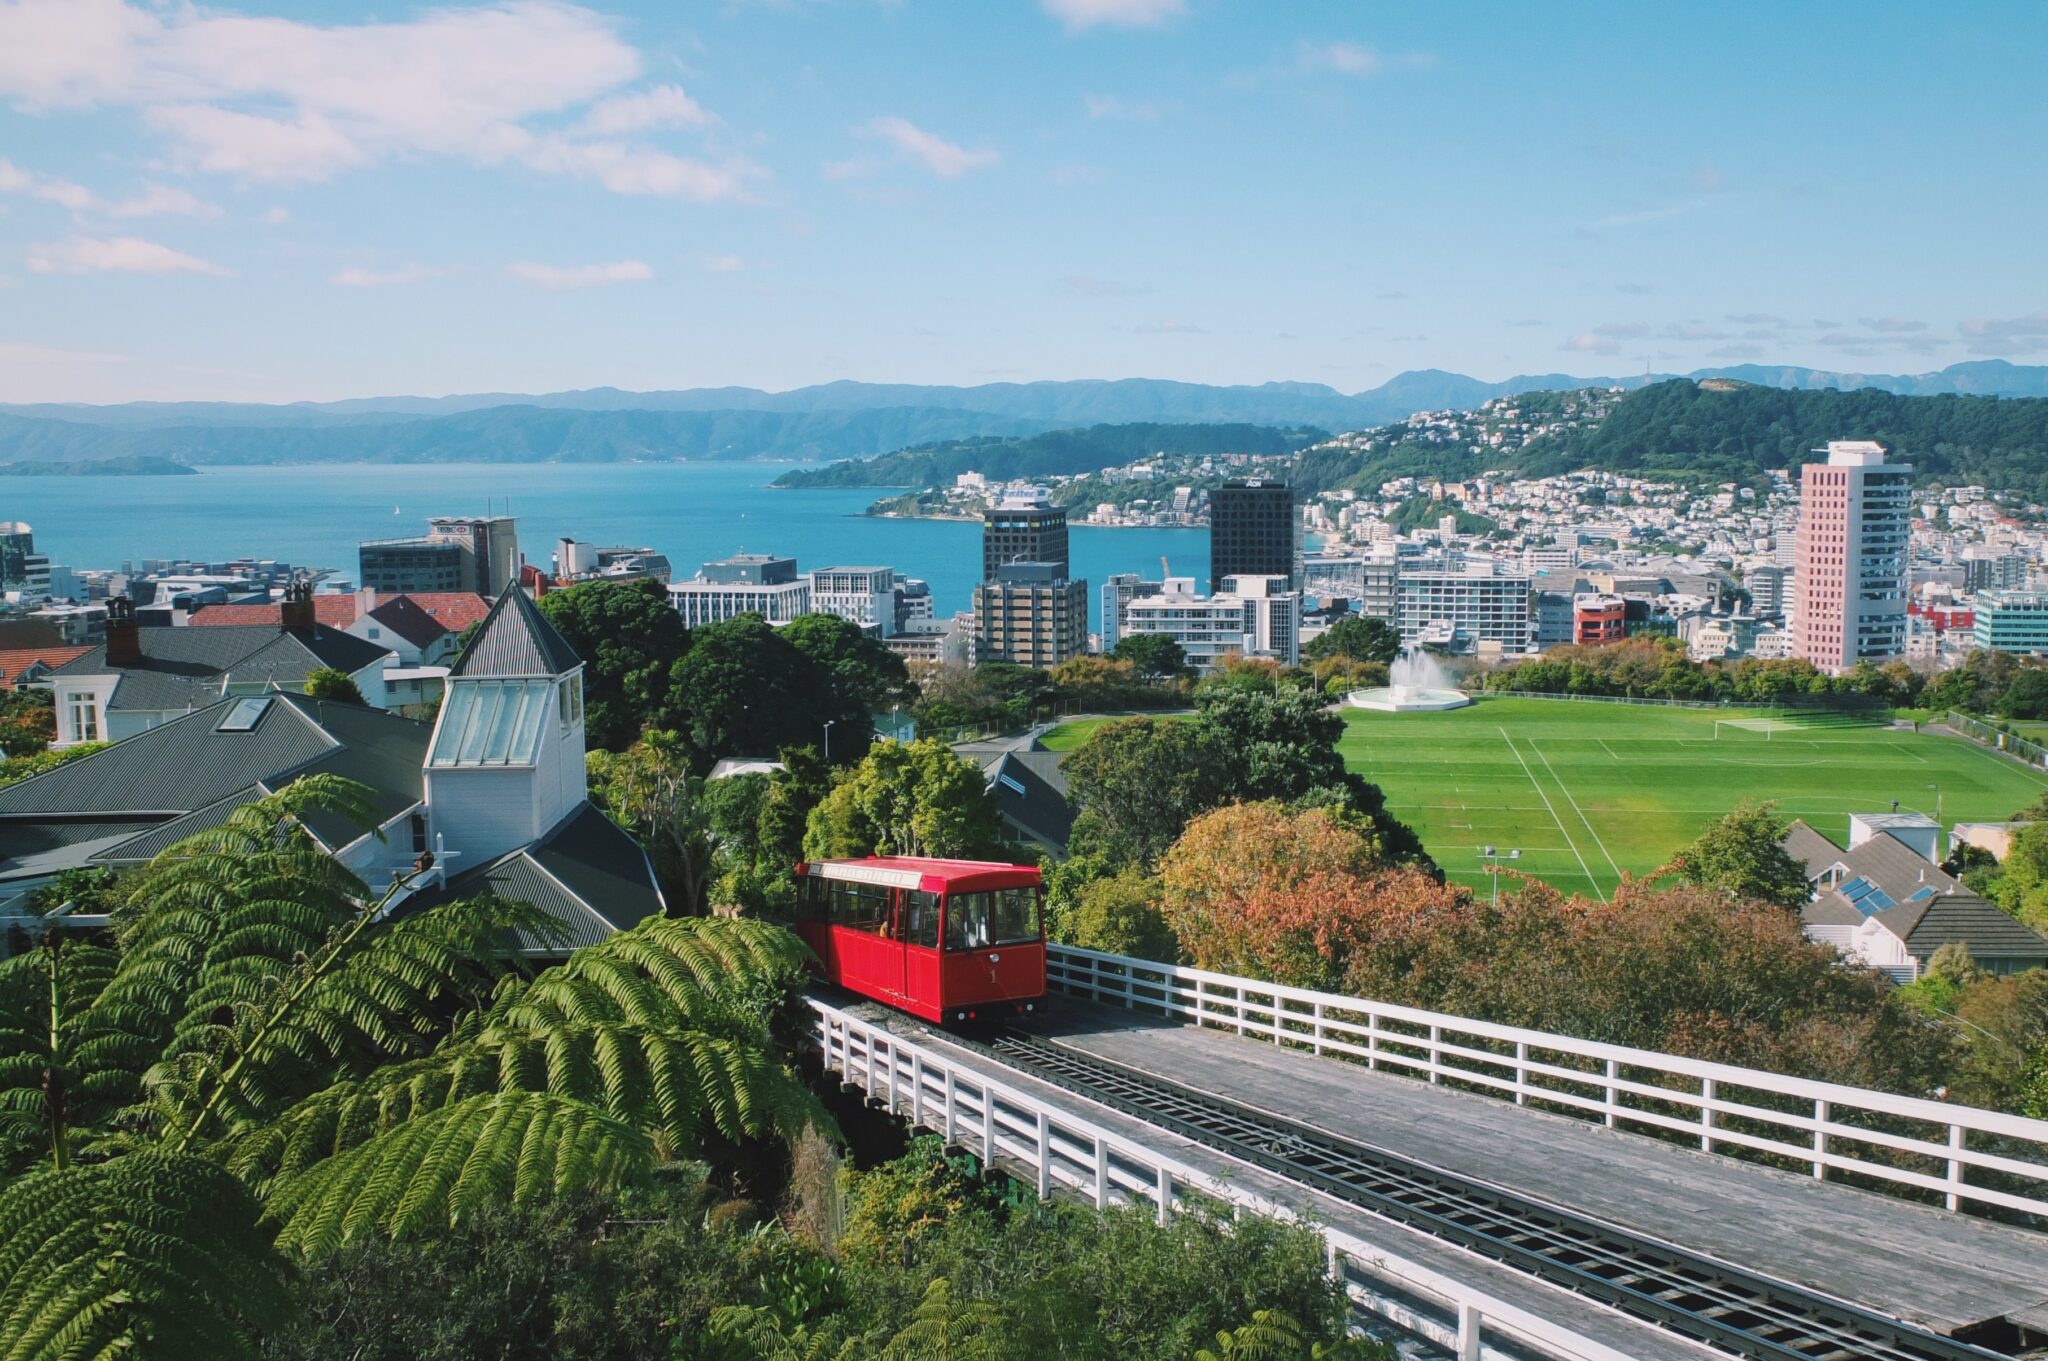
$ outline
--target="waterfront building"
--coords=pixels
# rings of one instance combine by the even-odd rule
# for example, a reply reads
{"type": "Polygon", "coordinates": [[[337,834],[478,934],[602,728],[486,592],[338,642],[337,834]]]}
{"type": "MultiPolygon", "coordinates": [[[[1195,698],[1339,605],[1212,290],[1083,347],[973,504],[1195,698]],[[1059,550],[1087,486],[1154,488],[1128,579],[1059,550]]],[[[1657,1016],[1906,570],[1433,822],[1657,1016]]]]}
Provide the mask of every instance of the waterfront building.
{"type": "Polygon", "coordinates": [[[1973,635],[1975,646],[1979,649],[2037,657],[2048,656],[2048,591],[1990,589],[1978,592],[1974,602],[1973,635]]]}
{"type": "Polygon", "coordinates": [[[884,566],[815,568],[809,575],[811,611],[839,616],[877,634],[885,635],[897,630],[897,577],[892,568],[884,566]]]}
{"type": "Polygon", "coordinates": [[[1462,569],[1434,566],[1403,570],[1397,581],[1395,626],[1404,643],[1456,646],[1462,634],[1474,644],[1494,644],[1506,652],[1525,652],[1531,643],[1531,578],[1523,573],[1497,573],[1484,564],[1462,569]]]}
{"type": "Polygon", "coordinates": [[[1291,488],[1287,484],[1267,479],[1241,479],[1226,482],[1210,494],[1211,593],[1222,593],[1226,577],[1273,575],[1287,577],[1291,589],[1298,581],[1300,546],[1300,517],[1291,488]]]}
{"type": "Polygon", "coordinates": [[[1866,660],[1886,661],[1905,652],[1908,548],[1911,519],[1911,465],[1887,463],[1884,447],[1871,441],[1832,441],[1826,446],[1827,462],[1804,464],[1797,538],[1795,645],[1798,655],[1832,675],[1866,660]]]}
{"type": "Polygon", "coordinates": [[[1026,667],[1049,669],[1088,650],[1088,597],[1086,580],[1068,580],[1064,564],[1045,562],[1011,562],[998,566],[994,579],[979,584],[974,591],[975,662],[1007,662],[1026,667]]]}
{"type": "Polygon", "coordinates": [[[1161,582],[1143,580],[1137,573],[1117,573],[1111,575],[1100,589],[1101,628],[1100,645],[1104,654],[1112,651],[1124,633],[1124,622],[1130,605],[1134,600],[1159,595],[1163,588],[1161,582]]]}
{"type": "Polygon", "coordinates": [[[666,587],[672,577],[670,560],[650,547],[601,546],[568,538],[558,539],[553,561],[553,585],[565,586],[587,581],[616,581],[655,580],[666,587]]]}
{"type": "Polygon", "coordinates": [[[1052,505],[1044,490],[1033,488],[1006,494],[984,515],[982,582],[996,581],[998,567],[1010,563],[1042,563],[1056,566],[1061,579],[1070,571],[1069,534],[1065,510],[1052,505]]]}
{"type": "Polygon", "coordinates": [[[520,561],[514,516],[483,516],[479,517],[430,517],[427,535],[365,542],[359,545],[359,586],[390,593],[437,592],[468,592],[493,597],[517,580],[520,561]]]}
{"type": "Polygon", "coordinates": [[[1288,589],[1287,577],[1276,575],[1239,575],[1227,579],[1227,591],[1206,597],[1197,595],[1193,577],[1168,577],[1156,593],[1131,599],[1126,606],[1122,636],[1164,636],[1179,644],[1191,667],[1212,671],[1228,656],[1269,657],[1288,665],[1298,664],[1300,654],[1301,596],[1288,589]]]}
{"type": "Polygon", "coordinates": [[[669,584],[668,594],[687,627],[693,628],[750,613],[758,614],[772,626],[781,626],[812,610],[810,581],[797,573],[796,559],[764,554],[741,554],[703,564],[696,578],[669,584]]]}

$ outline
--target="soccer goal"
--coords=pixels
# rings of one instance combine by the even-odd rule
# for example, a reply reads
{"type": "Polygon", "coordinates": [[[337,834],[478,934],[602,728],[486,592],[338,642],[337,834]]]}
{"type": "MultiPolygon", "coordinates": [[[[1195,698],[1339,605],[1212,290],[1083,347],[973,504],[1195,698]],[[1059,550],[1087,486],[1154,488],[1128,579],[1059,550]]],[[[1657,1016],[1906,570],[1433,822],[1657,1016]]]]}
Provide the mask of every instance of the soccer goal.
{"type": "Polygon", "coordinates": [[[1761,733],[1768,742],[1774,732],[1790,729],[1794,726],[1772,718],[1740,718],[1736,719],[1718,719],[1714,721],[1714,738],[1718,740],[1724,727],[1748,733],[1761,733]]]}

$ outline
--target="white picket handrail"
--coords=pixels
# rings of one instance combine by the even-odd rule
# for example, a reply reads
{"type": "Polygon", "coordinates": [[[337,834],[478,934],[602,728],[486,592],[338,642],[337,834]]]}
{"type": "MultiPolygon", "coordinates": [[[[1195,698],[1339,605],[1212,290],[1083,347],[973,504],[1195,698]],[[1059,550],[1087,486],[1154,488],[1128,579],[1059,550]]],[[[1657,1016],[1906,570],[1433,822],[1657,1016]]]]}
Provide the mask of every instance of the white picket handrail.
{"type": "Polygon", "coordinates": [[[1816,1180],[1832,1171],[1939,1196],[1947,1210],[1984,1205],[2048,1217],[2048,1121],[1778,1074],[1056,944],[1048,944],[1049,989],[1213,1026],[1322,1054],[1344,1055],[1367,1064],[1528,1104],[1534,1102],[1612,1126],[1631,1125],[1685,1134],[1706,1152],[1751,1151],[1805,1165],[1816,1180]],[[1912,1155],[1926,1170],[1858,1157],[1858,1147],[1912,1155]],[[1973,1184],[1972,1172],[2006,1175],[2032,1184],[2021,1191],[1973,1184]],[[1919,1134],[1871,1127],[1854,1121],[1881,1117],[1928,1127],[1919,1134]],[[1733,1097],[1730,1092],[1757,1093],[1800,1104],[1783,1111],[1733,1097]],[[2000,1153],[1970,1145],[1973,1138],[2007,1144],[2000,1153]]]}
{"type": "MultiPolygon", "coordinates": [[[[1331,1268],[1356,1305],[1447,1348],[1462,1361],[1509,1356],[1485,1340],[1511,1341],[1564,1361],[1632,1361],[1629,1354],[1355,1234],[1307,1222],[1298,1208],[1280,1204],[1045,1101],[956,1057],[812,998],[823,1065],[875,1103],[977,1155],[985,1167],[1005,1162],[1034,1181],[1040,1198],[1062,1189],[1097,1205],[1150,1203],[1163,1224],[1186,1193],[1265,1216],[1304,1222],[1323,1236],[1331,1268]],[[1435,1314],[1416,1312],[1414,1300],[1424,1301],[1435,1314]]],[[[1611,1313],[1607,1306],[1573,1296],[1569,1309],[1611,1313]]]]}

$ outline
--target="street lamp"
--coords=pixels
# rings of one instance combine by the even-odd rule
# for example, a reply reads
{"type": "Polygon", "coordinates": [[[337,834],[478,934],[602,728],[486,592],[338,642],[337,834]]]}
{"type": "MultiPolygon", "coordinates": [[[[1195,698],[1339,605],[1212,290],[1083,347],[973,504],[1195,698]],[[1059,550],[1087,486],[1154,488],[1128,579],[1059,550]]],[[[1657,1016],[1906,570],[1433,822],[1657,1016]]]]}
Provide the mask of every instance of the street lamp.
{"type": "Polygon", "coordinates": [[[830,762],[830,730],[840,720],[836,719],[827,720],[823,726],[823,759],[828,766],[830,762]]]}
{"type": "Polygon", "coordinates": [[[1479,857],[1482,861],[1487,862],[1492,885],[1491,906],[1497,907],[1499,866],[1501,861],[1517,861],[1522,853],[1519,847],[1502,851],[1491,845],[1480,847],[1479,857]]]}

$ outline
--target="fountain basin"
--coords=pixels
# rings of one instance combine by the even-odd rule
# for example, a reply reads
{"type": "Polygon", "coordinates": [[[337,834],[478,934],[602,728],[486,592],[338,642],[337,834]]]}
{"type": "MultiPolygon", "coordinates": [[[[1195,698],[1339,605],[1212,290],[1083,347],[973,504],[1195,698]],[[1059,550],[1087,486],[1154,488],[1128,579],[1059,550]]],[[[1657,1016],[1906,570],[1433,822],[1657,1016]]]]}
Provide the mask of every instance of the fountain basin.
{"type": "Polygon", "coordinates": [[[1474,701],[1460,690],[1402,684],[1351,691],[1346,701],[1353,708],[1395,713],[1448,711],[1468,706],[1474,701]]]}

